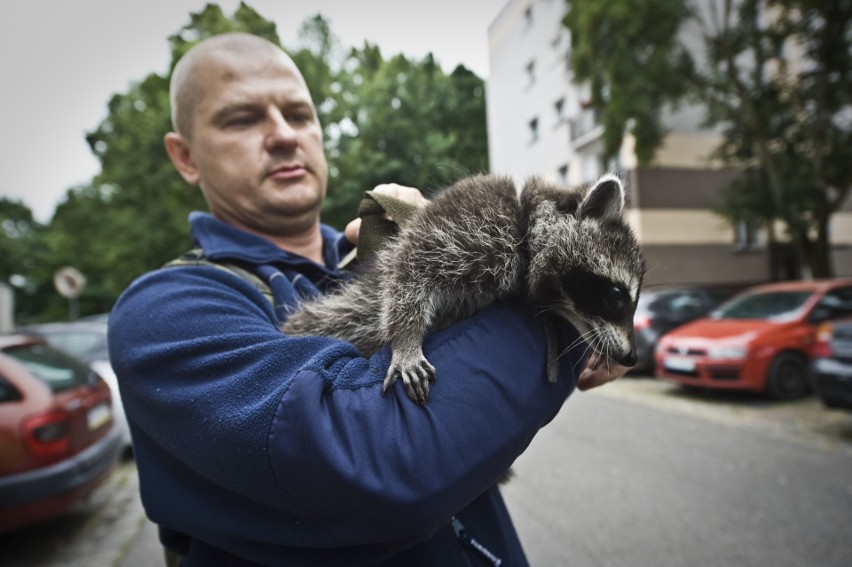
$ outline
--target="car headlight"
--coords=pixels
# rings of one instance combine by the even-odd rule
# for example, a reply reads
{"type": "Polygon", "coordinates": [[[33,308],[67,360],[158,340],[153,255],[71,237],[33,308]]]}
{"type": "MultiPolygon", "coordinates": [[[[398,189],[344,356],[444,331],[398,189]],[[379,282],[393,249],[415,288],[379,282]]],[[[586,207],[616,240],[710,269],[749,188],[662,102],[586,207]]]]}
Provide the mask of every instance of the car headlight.
{"type": "Polygon", "coordinates": [[[708,358],[713,359],[744,359],[748,352],[748,348],[740,346],[723,346],[721,347],[715,347],[708,349],[708,358]]]}

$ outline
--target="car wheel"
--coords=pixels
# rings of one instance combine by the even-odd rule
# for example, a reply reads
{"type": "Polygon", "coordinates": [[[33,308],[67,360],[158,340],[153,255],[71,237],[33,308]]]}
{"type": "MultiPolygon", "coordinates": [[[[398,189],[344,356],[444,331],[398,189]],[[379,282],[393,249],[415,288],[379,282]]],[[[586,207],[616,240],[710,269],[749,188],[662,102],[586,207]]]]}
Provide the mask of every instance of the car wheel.
{"type": "Polygon", "coordinates": [[[769,396],[775,399],[792,399],[800,397],[807,393],[809,389],[809,384],[807,374],[807,367],[805,359],[800,355],[788,352],[777,355],[772,362],[769,372],[766,390],[769,396]]]}

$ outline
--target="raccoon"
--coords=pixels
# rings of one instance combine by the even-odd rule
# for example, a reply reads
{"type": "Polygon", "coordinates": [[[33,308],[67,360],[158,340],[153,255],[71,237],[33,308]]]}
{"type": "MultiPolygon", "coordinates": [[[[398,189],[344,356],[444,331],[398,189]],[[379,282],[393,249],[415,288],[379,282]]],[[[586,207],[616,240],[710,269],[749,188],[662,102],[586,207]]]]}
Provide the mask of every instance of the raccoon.
{"type": "MultiPolygon", "coordinates": [[[[632,320],[644,273],[644,258],[636,238],[622,218],[625,196],[621,181],[609,173],[587,188],[560,187],[535,177],[527,181],[519,195],[511,178],[493,175],[478,175],[465,178],[443,190],[411,218],[394,238],[378,252],[374,268],[322,298],[306,301],[288,316],[281,330],[290,335],[322,335],[349,341],[368,357],[386,343],[391,343],[392,359],[383,383],[383,394],[401,377],[410,400],[425,405],[436,371],[421,351],[424,335],[473,315],[496,300],[521,297],[542,311],[567,319],[579,331],[590,347],[606,360],[630,367],[637,362],[632,320]]],[[[548,379],[555,380],[557,354],[549,336],[548,379]]]]}

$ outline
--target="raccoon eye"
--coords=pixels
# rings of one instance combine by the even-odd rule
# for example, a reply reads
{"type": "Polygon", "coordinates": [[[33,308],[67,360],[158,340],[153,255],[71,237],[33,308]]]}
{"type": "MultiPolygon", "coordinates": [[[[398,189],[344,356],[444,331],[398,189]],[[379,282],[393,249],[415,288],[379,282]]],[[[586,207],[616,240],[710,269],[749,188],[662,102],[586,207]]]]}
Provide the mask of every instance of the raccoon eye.
{"type": "Polygon", "coordinates": [[[625,309],[627,301],[627,293],[625,289],[618,285],[614,285],[609,289],[608,302],[610,304],[611,308],[619,312],[625,309]]]}
{"type": "Polygon", "coordinates": [[[582,313],[612,322],[623,322],[632,312],[632,303],[628,290],[625,286],[593,273],[578,268],[570,270],[563,276],[561,289],[555,290],[559,293],[568,295],[572,301],[572,308],[582,313]]]}

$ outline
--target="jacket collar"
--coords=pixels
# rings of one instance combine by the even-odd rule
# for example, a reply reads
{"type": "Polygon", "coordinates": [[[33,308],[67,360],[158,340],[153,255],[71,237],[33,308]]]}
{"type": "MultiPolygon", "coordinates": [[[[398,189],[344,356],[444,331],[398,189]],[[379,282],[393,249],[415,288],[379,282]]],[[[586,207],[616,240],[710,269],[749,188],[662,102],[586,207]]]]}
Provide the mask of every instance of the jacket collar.
{"type": "MultiPolygon", "coordinates": [[[[228,259],[257,265],[262,264],[276,264],[292,267],[303,265],[317,266],[314,262],[299,255],[284,251],[266,239],[218,220],[209,213],[194,211],[189,216],[192,237],[204,250],[207,257],[214,261],[228,259]]],[[[353,248],[340,232],[326,225],[321,225],[321,233],[323,241],[323,253],[326,270],[335,271],[340,259],[353,248]]]]}

